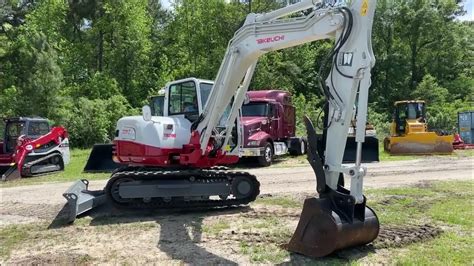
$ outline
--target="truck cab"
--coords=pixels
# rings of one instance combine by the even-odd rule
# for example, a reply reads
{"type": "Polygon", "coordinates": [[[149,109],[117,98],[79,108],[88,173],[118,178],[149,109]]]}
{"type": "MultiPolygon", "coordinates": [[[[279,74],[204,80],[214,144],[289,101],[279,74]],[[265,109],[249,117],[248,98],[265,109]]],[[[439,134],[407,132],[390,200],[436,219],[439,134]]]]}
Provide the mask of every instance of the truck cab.
{"type": "Polygon", "coordinates": [[[259,91],[250,91],[246,93],[250,101],[242,106],[242,112],[241,123],[243,127],[244,138],[242,150],[242,156],[247,157],[257,157],[258,163],[263,166],[267,166],[271,164],[274,156],[284,155],[288,153],[295,155],[300,155],[306,153],[306,143],[304,139],[295,137],[296,123],[295,107],[291,104],[291,96],[289,92],[278,90],[263,90],[259,91]]]}

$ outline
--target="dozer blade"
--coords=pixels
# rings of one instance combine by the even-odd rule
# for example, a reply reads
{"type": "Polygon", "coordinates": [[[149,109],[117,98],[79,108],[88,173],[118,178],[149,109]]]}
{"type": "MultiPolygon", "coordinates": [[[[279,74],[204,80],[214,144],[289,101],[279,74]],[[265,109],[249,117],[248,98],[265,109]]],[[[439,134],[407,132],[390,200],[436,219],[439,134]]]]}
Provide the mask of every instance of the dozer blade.
{"type": "Polygon", "coordinates": [[[6,171],[2,171],[1,180],[4,181],[9,181],[19,179],[21,178],[21,175],[16,165],[15,165],[6,169],[6,171]]]}
{"type": "Polygon", "coordinates": [[[445,136],[439,136],[432,132],[426,132],[428,133],[416,134],[409,134],[405,136],[399,137],[392,137],[388,138],[388,153],[395,155],[416,155],[445,154],[451,154],[454,150],[452,145],[453,139],[453,135],[445,136]]]}
{"type": "Polygon", "coordinates": [[[93,148],[90,154],[87,162],[82,172],[112,172],[116,169],[121,167],[122,165],[117,163],[113,161],[112,157],[113,149],[113,144],[94,144],[93,148]]]}
{"type": "Polygon", "coordinates": [[[73,223],[77,216],[86,212],[106,202],[106,196],[104,191],[89,191],[88,186],[89,182],[85,179],[76,181],[64,194],[63,192],[63,196],[68,202],[69,210],[68,223],[73,223]]]}
{"type": "Polygon", "coordinates": [[[290,251],[314,258],[322,257],[330,254],[337,250],[354,246],[363,245],[371,242],[378,236],[379,228],[379,222],[374,212],[369,208],[365,206],[365,217],[361,220],[355,219],[351,222],[346,221],[339,215],[334,210],[329,198],[310,198],[305,200],[301,216],[296,230],[289,243],[286,248],[290,251]]]}

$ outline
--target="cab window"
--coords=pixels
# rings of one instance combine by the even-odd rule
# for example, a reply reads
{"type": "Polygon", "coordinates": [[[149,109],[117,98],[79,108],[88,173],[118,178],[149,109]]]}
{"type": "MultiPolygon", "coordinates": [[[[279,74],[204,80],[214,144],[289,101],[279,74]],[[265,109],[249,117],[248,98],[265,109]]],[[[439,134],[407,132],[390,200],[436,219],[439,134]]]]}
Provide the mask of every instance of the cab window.
{"type": "Polygon", "coordinates": [[[198,114],[198,106],[196,89],[194,81],[189,81],[184,83],[174,84],[170,86],[169,99],[169,115],[182,114],[198,114]]]}
{"type": "Polygon", "coordinates": [[[165,96],[156,96],[151,98],[151,103],[152,115],[157,116],[163,116],[164,97],[165,96]]]}
{"type": "Polygon", "coordinates": [[[201,102],[203,106],[203,109],[206,104],[213,86],[212,84],[206,83],[200,83],[201,101],[201,102]]]}
{"type": "Polygon", "coordinates": [[[22,122],[12,122],[7,125],[7,135],[13,137],[19,137],[23,132],[24,123],[22,122]]]}
{"type": "Polygon", "coordinates": [[[49,126],[50,125],[46,122],[29,122],[28,133],[27,135],[32,136],[41,136],[46,134],[50,131],[49,126]]]}

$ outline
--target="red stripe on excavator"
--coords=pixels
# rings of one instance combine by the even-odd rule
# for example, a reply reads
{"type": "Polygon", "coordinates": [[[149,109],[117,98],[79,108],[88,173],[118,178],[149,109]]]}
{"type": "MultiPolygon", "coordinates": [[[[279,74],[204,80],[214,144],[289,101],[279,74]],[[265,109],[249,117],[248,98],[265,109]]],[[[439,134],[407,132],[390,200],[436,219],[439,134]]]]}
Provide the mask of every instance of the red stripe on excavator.
{"type": "Polygon", "coordinates": [[[230,155],[226,155],[220,150],[216,152],[215,156],[209,157],[208,155],[211,150],[209,145],[204,156],[201,151],[199,141],[200,138],[198,132],[193,132],[191,139],[189,144],[183,145],[183,148],[160,148],[131,141],[121,140],[115,140],[115,160],[123,164],[127,164],[133,166],[143,166],[166,167],[183,165],[199,168],[206,168],[221,164],[232,164],[238,161],[238,156],[230,155]]]}

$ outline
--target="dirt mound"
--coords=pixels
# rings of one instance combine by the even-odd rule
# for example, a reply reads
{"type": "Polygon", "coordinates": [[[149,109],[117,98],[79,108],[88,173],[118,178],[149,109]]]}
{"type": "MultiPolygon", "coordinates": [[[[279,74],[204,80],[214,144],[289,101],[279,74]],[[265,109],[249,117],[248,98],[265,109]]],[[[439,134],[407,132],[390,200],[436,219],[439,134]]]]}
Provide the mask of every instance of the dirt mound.
{"type": "Polygon", "coordinates": [[[46,253],[38,254],[17,258],[8,262],[9,264],[16,265],[69,265],[86,264],[91,261],[92,261],[92,257],[86,254],[59,252],[52,253],[51,251],[46,253]]]}
{"type": "Polygon", "coordinates": [[[373,242],[375,248],[402,247],[409,244],[413,243],[420,242],[437,237],[443,231],[439,228],[431,225],[425,224],[426,225],[398,226],[391,226],[381,227],[378,238],[373,242]]]}

